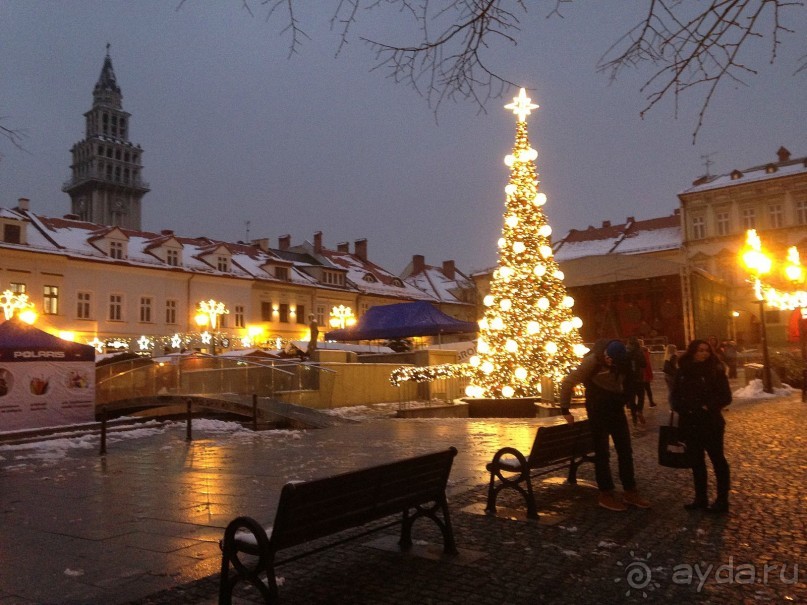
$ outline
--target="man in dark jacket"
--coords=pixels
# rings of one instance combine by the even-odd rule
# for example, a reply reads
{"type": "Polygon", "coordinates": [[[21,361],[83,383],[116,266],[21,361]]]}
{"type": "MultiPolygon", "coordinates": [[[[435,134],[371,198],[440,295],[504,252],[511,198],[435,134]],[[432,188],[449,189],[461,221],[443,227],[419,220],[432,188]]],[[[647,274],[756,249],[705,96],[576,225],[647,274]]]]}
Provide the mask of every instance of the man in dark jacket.
{"type": "Polygon", "coordinates": [[[650,503],[641,496],[636,487],[630,432],[624,409],[626,401],[624,364],[627,354],[624,344],[618,340],[602,340],[597,342],[591,352],[584,357],[579,366],[570,372],[561,383],[560,403],[561,411],[568,423],[573,423],[574,419],[569,410],[574,386],[581,383],[585,386],[585,403],[594,441],[595,461],[595,477],[600,491],[598,501],[599,506],[614,511],[625,511],[628,504],[640,508],[650,508],[650,503]],[[619,476],[624,492],[621,500],[614,495],[614,483],[610,467],[610,451],[609,436],[613,441],[617,453],[619,476]]]}

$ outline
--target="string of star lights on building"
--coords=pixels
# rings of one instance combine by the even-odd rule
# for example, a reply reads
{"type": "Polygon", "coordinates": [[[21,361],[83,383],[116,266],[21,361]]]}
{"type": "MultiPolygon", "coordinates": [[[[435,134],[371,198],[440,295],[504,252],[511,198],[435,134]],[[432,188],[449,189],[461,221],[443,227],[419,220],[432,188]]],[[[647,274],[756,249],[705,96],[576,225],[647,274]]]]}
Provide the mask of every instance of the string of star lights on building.
{"type": "Polygon", "coordinates": [[[579,334],[582,321],[571,312],[575,301],[567,293],[563,284],[564,276],[553,256],[550,237],[552,232],[542,208],[548,199],[540,190],[535,161],[538,153],[529,144],[526,118],[537,107],[521,88],[519,95],[505,107],[517,116],[516,138],[513,153],[505,157],[505,163],[510,169],[510,179],[505,189],[506,199],[502,235],[498,242],[499,260],[490,285],[490,294],[484,298],[485,312],[481,320],[477,351],[468,364],[434,366],[427,368],[401,368],[393,372],[391,379],[394,385],[406,380],[423,381],[462,375],[472,377],[465,394],[472,398],[502,398],[541,397],[543,388],[551,388],[557,397],[560,381],[587,351],[579,334]]]}

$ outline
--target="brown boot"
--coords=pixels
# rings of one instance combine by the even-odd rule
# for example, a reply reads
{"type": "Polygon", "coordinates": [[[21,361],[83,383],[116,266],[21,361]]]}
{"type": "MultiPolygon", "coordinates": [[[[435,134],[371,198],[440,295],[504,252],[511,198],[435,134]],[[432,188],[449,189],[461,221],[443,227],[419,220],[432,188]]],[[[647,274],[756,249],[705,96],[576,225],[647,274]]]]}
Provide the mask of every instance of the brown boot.
{"type": "Polygon", "coordinates": [[[651,503],[647,500],[641,497],[637,489],[633,489],[631,490],[625,490],[623,497],[623,501],[627,504],[634,506],[641,509],[647,509],[651,507],[651,503]]]}
{"type": "Polygon", "coordinates": [[[609,490],[605,490],[599,492],[598,504],[599,506],[608,510],[619,512],[626,511],[628,507],[616,498],[613,491],[609,490]]]}

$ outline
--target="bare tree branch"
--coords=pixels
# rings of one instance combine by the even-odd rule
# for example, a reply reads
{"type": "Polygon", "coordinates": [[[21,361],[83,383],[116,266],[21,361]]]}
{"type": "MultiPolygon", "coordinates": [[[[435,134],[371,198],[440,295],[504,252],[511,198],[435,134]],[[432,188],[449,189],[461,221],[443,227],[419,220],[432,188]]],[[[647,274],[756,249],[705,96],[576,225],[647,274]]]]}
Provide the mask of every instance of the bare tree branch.
{"type": "MultiPolygon", "coordinates": [[[[702,0],[696,3],[679,0],[641,0],[644,8],[642,19],[603,53],[597,68],[614,80],[628,68],[639,68],[649,63],[654,70],[641,89],[647,102],[641,113],[642,117],[665,98],[672,97],[676,117],[682,93],[702,92],[703,99],[693,134],[694,141],[703,124],[708,107],[724,81],[745,85],[745,79],[757,74],[757,69],[743,60],[740,54],[755,40],[770,41],[770,63],[775,62],[784,34],[797,33],[784,25],[795,10],[804,9],[806,0],[702,0]]],[[[503,96],[514,84],[508,76],[488,66],[487,53],[502,43],[515,45],[522,34],[518,15],[540,4],[540,0],[419,0],[331,0],[331,29],[339,32],[337,56],[352,39],[354,28],[367,10],[397,8],[403,19],[411,19],[420,38],[407,45],[358,35],[376,53],[373,69],[382,71],[393,80],[411,86],[436,110],[444,99],[470,99],[483,111],[488,100],[503,96]]],[[[281,33],[291,35],[289,55],[297,53],[305,35],[294,9],[303,0],[239,0],[242,7],[253,14],[252,5],[256,2],[268,7],[267,20],[282,12],[288,22],[281,33]]],[[[547,16],[562,18],[561,8],[575,0],[543,0],[549,9],[547,16]]],[[[800,59],[794,75],[807,71],[806,53],[800,59]]],[[[189,0],[179,0],[180,7],[189,0]]]]}
{"type": "Polygon", "coordinates": [[[787,8],[804,7],[804,2],[787,0],[711,0],[708,6],[695,11],[687,18],[684,4],[678,0],[650,0],[643,19],[606,51],[598,66],[599,72],[607,72],[613,80],[624,70],[649,62],[657,68],[640,90],[646,94],[647,103],[641,113],[642,117],[665,97],[673,96],[677,115],[679,96],[688,90],[701,87],[705,89],[703,100],[693,135],[693,143],[703,124],[706,112],[721,83],[728,81],[745,84],[744,78],[757,74],[757,70],[741,61],[740,54],[753,38],[765,38],[771,41],[771,64],[776,60],[782,34],[794,32],[783,25],[783,13],[787,8]]]}
{"type": "MultiPolygon", "coordinates": [[[[10,141],[14,147],[22,151],[26,151],[22,143],[27,136],[24,130],[10,128],[0,124],[0,135],[10,141]]],[[[0,115],[0,121],[4,120],[7,118],[0,115]]],[[[4,155],[0,152],[0,161],[4,155]]]]}

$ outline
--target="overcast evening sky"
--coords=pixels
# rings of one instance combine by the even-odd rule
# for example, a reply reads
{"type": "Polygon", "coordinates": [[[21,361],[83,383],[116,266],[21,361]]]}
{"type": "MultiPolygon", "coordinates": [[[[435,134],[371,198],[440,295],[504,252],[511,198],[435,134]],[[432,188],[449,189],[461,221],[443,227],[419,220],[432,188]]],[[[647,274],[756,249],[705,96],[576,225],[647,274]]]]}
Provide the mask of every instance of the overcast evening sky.
{"type": "MultiPolygon", "coordinates": [[[[395,11],[361,20],[348,47],[334,58],[340,35],[329,30],[330,2],[320,0],[299,14],[309,39],[290,60],[282,16],[267,23],[265,7],[257,0],[253,17],[237,1],[221,2],[167,0],[73,0],[67,1],[3,0],[0,9],[0,111],[3,126],[25,131],[24,152],[0,138],[0,206],[13,207],[18,197],[29,197],[35,213],[58,217],[70,211],[69,196],[60,189],[70,175],[70,147],[84,137],[84,117],[103,63],[107,43],[130,122],[130,141],[143,147],[143,177],[152,187],[143,204],[143,229],[234,241],[269,237],[272,246],[287,232],[295,245],[322,230],[326,246],[367,237],[369,258],[396,274],[418,253],[431,265],[453,258],[466,273],[495,264],[508,172],[502,160],[514,143],[515,117],[502,108],[518,91],[488,102],[485,114],[470,103],[444,103],[436,116],[417,93],[373,70],[373,52],[357,39],[359,35],[413,43],[395,11]]],[[[790,25],[798,34],[785,37],[776,62],[770,66],[770,41],[755,44],[744,59],[761,72],[744,86],[725,83],[710,106],[695,145],[691,142],[702,97],[681,98],[677,120],[671,98],[640,119],[644,99],[639,89],[652,72],[647,65],[613,83],[594,69],[599,57],[636,21],[635,1],[575,2],[564,9],[565,18],[545,18],[550,3],[530,2],[516,46],[498,42],[492,49],[491,64],[523,87],[541,107],[527,120],[543,189],[550,199],[545,209],[557,239],[573,228],[667,215],[678,206],[677,194],[705,171],[703,154],[711,154],[713,175],[772,161],[781,145],[797,156],[807,155],[807,71],[793,76],[805,47],[807,8],[794,9],[790,25]]]]}

